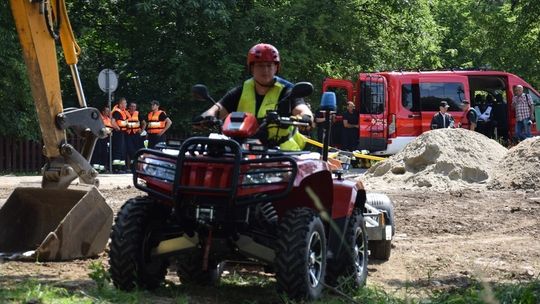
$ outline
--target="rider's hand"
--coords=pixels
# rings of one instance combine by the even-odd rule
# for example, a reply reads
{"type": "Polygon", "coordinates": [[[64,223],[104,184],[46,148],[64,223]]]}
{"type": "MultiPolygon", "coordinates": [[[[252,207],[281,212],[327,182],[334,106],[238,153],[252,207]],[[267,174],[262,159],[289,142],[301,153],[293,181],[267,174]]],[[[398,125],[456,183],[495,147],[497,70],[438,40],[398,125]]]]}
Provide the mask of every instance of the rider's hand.
{"type": "Polygon", "coordinates": [[[199,115],[198,115],[192,119],[192,123],[200,123],[206,119],[203,116],[199,115]]]}
{"type": "Polygon", "coordinates": [[[199,115],[192,119],[192,128],[196,130],[203,130],[212,128],[218,125],[220,120],[217,117],[213,116],[203,116],[199,115]]]}
{"type": "Polygon", "coordinates": [[[312,116],[307,114],[302,114],[304,115],[299,115],[291,116],[291,118],[292,120],[304,123],[308,123],[311,124],[313,120],[312,121],[312,116]]]}
{"type": "Polygon", "coordinates": [[[313,119],[311,115],[307,114],[303,114],[302,116],[301,114],[301,118],[300,121],[303,122],[310,123],[310,125],[313,121],[313,119]]]}

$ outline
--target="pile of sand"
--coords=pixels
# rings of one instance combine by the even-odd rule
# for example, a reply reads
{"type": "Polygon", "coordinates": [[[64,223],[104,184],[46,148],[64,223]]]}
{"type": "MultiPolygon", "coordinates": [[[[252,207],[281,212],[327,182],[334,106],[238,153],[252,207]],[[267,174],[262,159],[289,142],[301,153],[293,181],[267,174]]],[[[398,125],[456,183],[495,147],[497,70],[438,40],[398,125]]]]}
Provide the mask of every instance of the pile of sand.
{"type": "Polygon", "coordinates": [[[535,190],[540,190],[540,137],[534,137],[523,141],[510,149],[498,164],[497,164],[493,173],[493,177],[488,184],[488,188],[496,190],[499,189],[512,189],[535,190]]]}
{"type": "Polygon", "coordinates": [[[472,185],[485,184],[490,180],[495,167],[505,155],[508,150],[497,142],[478,133],[464,129],[439,129],[426,132],[421,135],[408,144],[402,151],[386,160],[378,163],[371,167],[362,179],[368,188],[376,189],[381,187],[404,188],[425,187],[436,190],[458,189],[472,185]]]}

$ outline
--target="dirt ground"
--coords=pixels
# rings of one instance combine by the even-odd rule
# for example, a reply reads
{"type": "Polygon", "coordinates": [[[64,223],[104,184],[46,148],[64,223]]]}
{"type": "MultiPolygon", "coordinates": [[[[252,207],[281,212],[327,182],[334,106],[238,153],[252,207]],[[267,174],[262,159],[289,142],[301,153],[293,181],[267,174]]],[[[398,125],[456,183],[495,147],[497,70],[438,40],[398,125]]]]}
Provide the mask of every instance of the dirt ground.
{"type": "MultiPolygon", "coordinates": [[[[447,192],[436,192],[425,190],[392,189],[390,185],[381,185],[380,189],[367,189],[371,192],[382,192],[388,194],[395,203],[396,230],[391,259],[385,263],[370,261],[368,285],[377,286],[401,296],[421,296],[435,290],[466,287],[471,282],[471,278],[495,282],[508,282],[525,281],[539,278],[540,268],[540,193],[531,192],[499,191],[486,190],[485,186],[447,192]]],[[[90,260],[62,263],[33,263],[8,261],[0,262],[0,288],[7,286],[13,282],[31,278],[53,282],[61,282],[66,286],[76,288],[90,286],[94,283],[88,277],[90,260]]],[[[131,177],[127,175],[120,176],[106,175],[101,177],[100,189],[115,211],[125,200],[142,193],[131,186],[131,177]]],[[[0,178],[0,205],[6,198],[17,184],[38,186],[40,177],[23,177],[5,176],[0,178]]],[[[97,258],[106,264],[106,253],[97,258]]]]}

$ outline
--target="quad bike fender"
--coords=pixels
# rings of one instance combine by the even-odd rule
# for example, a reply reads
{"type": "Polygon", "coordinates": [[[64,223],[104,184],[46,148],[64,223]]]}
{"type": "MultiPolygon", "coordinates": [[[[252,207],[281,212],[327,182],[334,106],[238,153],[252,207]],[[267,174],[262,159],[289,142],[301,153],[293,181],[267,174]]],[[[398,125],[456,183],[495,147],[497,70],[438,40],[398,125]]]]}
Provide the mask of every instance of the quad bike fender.
{"type": "Polygon", "coordinates": [[[366,194],[363,185],[360,181],[356,182],[348,180],[334,180],[333,189],[333,201],[331,217],[328,236],[328,258],[331,259],[339,255],[344,245],[343,240],[354,209],[364,210],[366,199],[366,194]]]}
{"type": "Polygon", "coordinates": [[[329,171],[320,171],[309,175],[304,175],[302,181],[296,180],[291,191],[286,198],[279,200],[274,203],[274,206],[280,218],[284,216],[287,211],[293,209],[301,207],[306,207],[315,210],[320,213],[325,212],[329,213],[332,209],[333,193],[333,187],[327,187],[323,185],[332,185],[332,177],[329,171]]]}
{"type": "Polygon", "coordinates": [[[342,180],[333,180],[333,202],[331,206],[331,218],[336,219],[350,216],[352,213],[355,207],[359,208],[363,211],[366,200],[366,194],[363,185],[360,181],[354,182],[354,181],[342,179],[342,180]]]}
{"type": "Polygon", "coordinates": [[[302,184],[307,185],[317,186],[326,185],[330,185],[332,180],[332,175],[327,162],[319,160],[307,159],[297,160],[296,161],[298,169],[294,182],[294,187],[301,187],[302,184]],[[325,184],[312,184],[313,180],[311,178],[315,175],[317,175],[317,178],[321,178],[320,175],[324,176],[324,180],[325,184]]]}

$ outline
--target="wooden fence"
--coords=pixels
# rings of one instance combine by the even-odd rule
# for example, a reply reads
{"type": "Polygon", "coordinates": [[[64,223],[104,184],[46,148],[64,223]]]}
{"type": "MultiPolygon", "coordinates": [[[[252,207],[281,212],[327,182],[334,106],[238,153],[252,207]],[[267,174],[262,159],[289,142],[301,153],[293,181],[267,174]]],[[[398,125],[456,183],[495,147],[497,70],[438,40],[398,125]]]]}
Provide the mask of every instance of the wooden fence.
{"type": "MultiPolygon", "coordinates": [[[[19,173],[39,173],[46,160],[42,153],[43,145],[42,141],[26,140],[0,136],[0,174],[19,173]]],[[[83,142],[82,138],[76,136],[68,135],[67,141],[78,151],[82,148],[83,142]]],[[[171,139],[185,138],[185,136],[172,134],[167,136],[171,139]]]]}
{"type": "MultiPolygon", "coordinates": [[[[0,171],[2,174],[23,172],[28,173],[38,173],[43,165],[45,164],[45,158],[43,155],[43,143],[40,141],[18,139],[7,137],[0,137],[0,171]]],[[[68,142],[74,146],[78,151],[82,146],[82,139],[74,136],[70,138],[68,135],[68,142]]]]}

